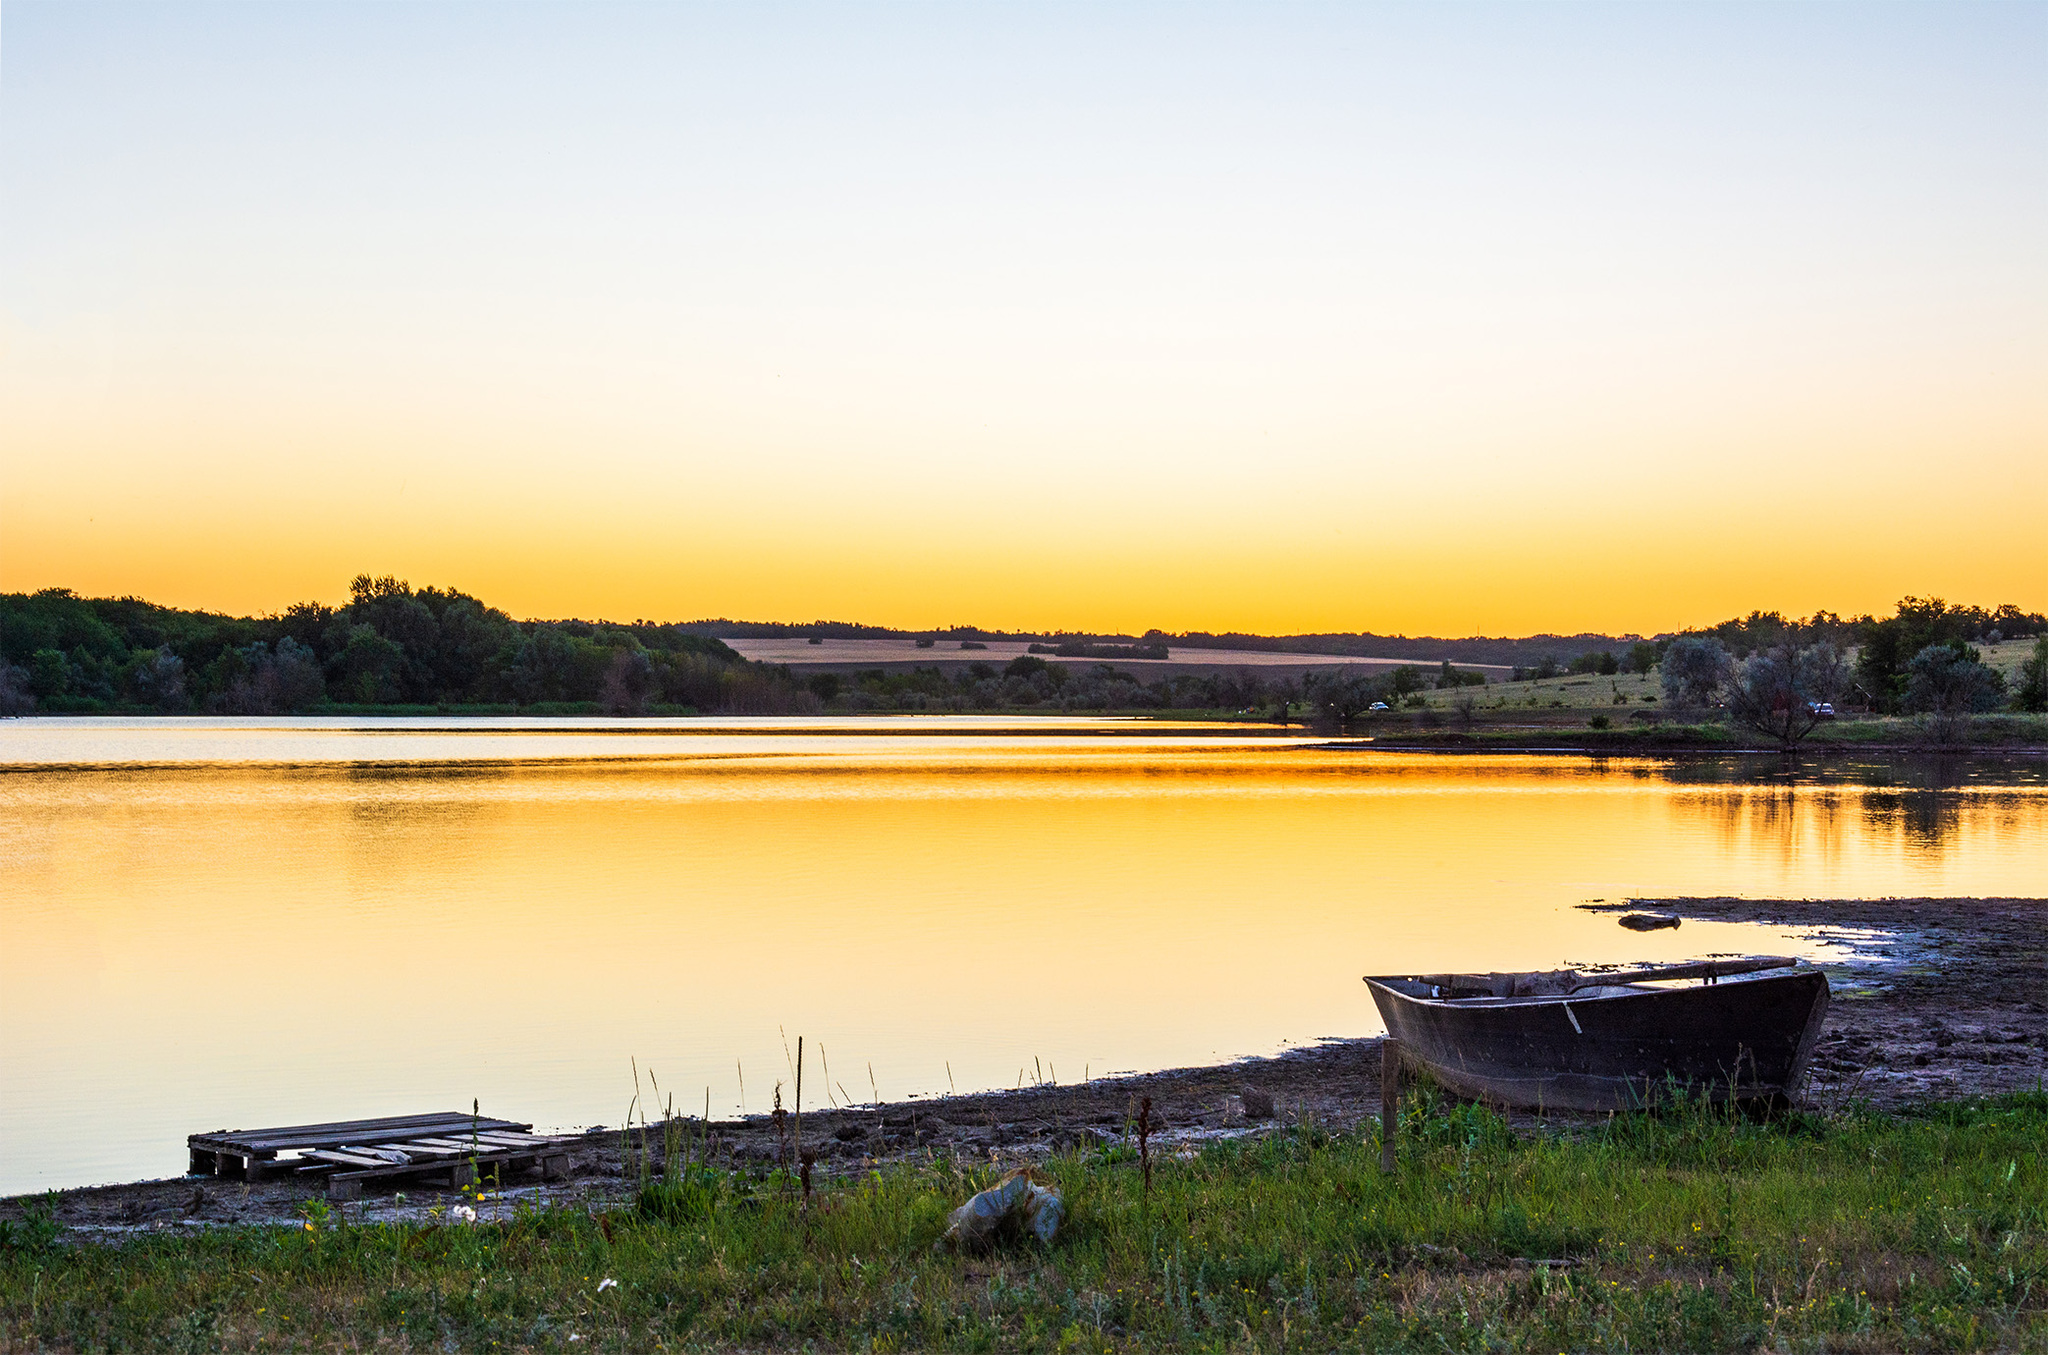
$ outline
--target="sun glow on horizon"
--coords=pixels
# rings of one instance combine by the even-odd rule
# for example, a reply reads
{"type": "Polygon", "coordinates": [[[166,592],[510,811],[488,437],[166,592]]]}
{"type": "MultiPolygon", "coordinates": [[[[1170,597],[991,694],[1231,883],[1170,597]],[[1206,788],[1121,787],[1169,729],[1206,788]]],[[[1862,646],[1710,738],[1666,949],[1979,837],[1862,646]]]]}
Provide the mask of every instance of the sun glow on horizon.
{"type": "Polygon", "coordinates": [[[2048,10],[1974,5],[1735,10],[1717,6],[1038,10],[135,6],[10,4],[0,146],[0,590],[57,586],[239,613],[340,596],[361,570],[463,589],[518,616],[854,621],[917,628],[1500,634],[1669,631],[1752,610],[1883,612],[1906,593],[2048,610],[2048,79],[2048,10]]]}

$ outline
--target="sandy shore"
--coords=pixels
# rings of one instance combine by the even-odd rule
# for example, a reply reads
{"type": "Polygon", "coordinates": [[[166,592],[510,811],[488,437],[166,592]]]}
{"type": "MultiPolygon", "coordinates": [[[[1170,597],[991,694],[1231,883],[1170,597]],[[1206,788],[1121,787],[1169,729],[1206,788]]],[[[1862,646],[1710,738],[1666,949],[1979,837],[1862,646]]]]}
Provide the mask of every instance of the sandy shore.
{"type": "MultiPolygon", "coordinates": [[[[1645,908],[1686,918],[1770,922],[1808,928],[1850,945],[1853,956],[1829,970],[1835,993],[1805,1099],[1817,1108],[1835,1109],[1860,1099],[1886,1109],[1935,1098],[1975,1096],[2040,1087],[2048,1067],[2048,899],[1756,900],[1690,897],[1587,906],[1603,912],[1645,908]]],[[[863,1172],[875,1163],[930,1153],[1013,1162],[1127,1137],[1142,1099],[1151,1098],[1155,1152],[1183,1152],[1202,1139],[1310,1120],[1341,1130],[1378,1113],[1380,1040],[1330,1042],[1271,1058],[1058,1086],[926,1099],[852,1110],[812,1110],[803,1116],[802,1138],[819,1180],[863,1172]]],[[[80,1239],[167,1229],[290,1221],[314,1189],[303,1183],[173,1179],[59,1191],[54,1216],[80,1239]]],[[[572,1173],[557,1183],[515,1182],[483,1206],[486,1212],[523,1200],[600,1201],[619,1198],[637,1177],[638,1132],[589,1132],[572,1147],[572,1173]]],[[[765,1116],[688,1128],[722,1166],[769,1168],[790,1149],[765,1116]]],[[[366,1221],[416,1217],[455,1198],[447,1190],[416,1186],[375,1192],[345,1207],[349,1217],[366,1221]]],[[[38,1196],[0,1200],[0,1218],[17,1218],[38,1196]]]]}

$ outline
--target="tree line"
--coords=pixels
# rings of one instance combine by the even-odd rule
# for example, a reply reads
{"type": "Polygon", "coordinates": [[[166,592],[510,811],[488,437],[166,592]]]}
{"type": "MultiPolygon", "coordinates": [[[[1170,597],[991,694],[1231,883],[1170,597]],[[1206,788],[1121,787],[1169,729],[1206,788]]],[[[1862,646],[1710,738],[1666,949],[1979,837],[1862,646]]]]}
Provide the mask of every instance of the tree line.
{"type": "Polygon", "coordinates": [[[2048,619],[2007,607],[1996,610],[1951,606],[1940,599],[1906,597],[1891,618],[1843,623],[1829,616],[1792,624],[1773,614],[1753,614],[1748,625],[1737,623],[1680,636],[1666,643],[1660,662],[1664,705],[1677,711],[1719,705],[1735,723],[1768,735],[1788,747],[1807,736],[1842,701],[1882,714],[1922,714],[1940,742],[1956,742],[1971,717],[2007,707],[2033,713],[2048,711],[2048,619]],[[1982,662],[1979,645],[1998,644],[2008,637],[2036,636],[2033,651],[2010,690],[2004,674],[1982,662]],[[1856,641],[1853,664],[1839,642],[1844,637],[1856,641]]]}
{"type": "Polygon", "coordinates": [[[238,617],[159,606],[139,598],[86,599],[65,588],[0,596],[0,713],[144,711],[275,715],[338,706],[482,707],[639,713],[658,708],[753,714],[800,713],[818,708],[816,697],[780,671],[749,662],[718,640],[652,622],[517,621],[460,590],[412,587],[393,577],[353,579],[347,604],[299,603],[274,616],[238,617]]]}
{"type": "Polygon", "coordinates": [[[1166,658],[1175,649],[1222,649],[1501,665],[1514,669],[1514,680],[1545,679],[1567,674],[1649,673],[1658,666],[1667,647],[1680,635],[1713,638],[1738,659],[1762,649],[1826,641],[1844,649],[1866,646],[1902,628],[1919,633],[1931,619],[1943,638],[1985,639],[1989,634],[2013,639],[2048,632],[2048,616],[2009,604],[1985,608],[1908,597],[1899,603],[1899,616],[1884,619],[1868,614],[1846,618],[1824,609],[1802,619],[1762,609],[1706,627],[1650,637],[1590,633],[1517,637],[1414,637],[1363,632],[1325,632],[1272,636],[1235,632],[1168,632],[1153,628],[1140,634],[1079,632],[1010,632],[960,624],[937,630],[908,630],[831,620],[797,623],[741,621],[723,618],[679,623],[686,633],[725,638],[890,638],[915,640],[921,649],[956,641],[1024,640],[1035,645],[1030,651],[1063,657],[1166,658]]]}
{"type": "MultiPolygon", "coordinates": [[[[1030,653],[1008,663],[794,675],[785,667],[748,662],[699,623],[516,620],[460,590],[411,586],[398,578],[358,575],[341,607],[307,601],[273,616],[239,618],[163,607],[138,598],[86,599],[64,589],[0,596],[0,713],[134,711],[272,714],[355,707],[637,713],[797,714],[823,711],[1112,710],[1171,709],[1271,713],[1285,719],[1296,706],[1340,723],[1380,705],[1415,705],[1424,690],[1484,686],[1484,675],[1443,660],[1366,672],[1343,668],[1285,680],[1231,667],[1142,680],[1107,663],[1057,664],[1030,653]]],[[[2008,704],[2027,711],[2048,708],[2048,618],[2011,607],[1984,609],[1908,597],[1891,617],[1845,620],[1827,612],[1799,620],[1764,611],[1681,635],[1585,649],[1569,659],[1546,651],[1513,671],[1516,680],[1572,673],[1661,672],[1665,706],[1678,710],[1724,707],[1733,718],[1792,741],[1818,704],[1847,698],[1885,713],[1923,711],[1947,720],[2008,704]],[[1975,646],[2027,634],[2043,636],[2015,688],[1981,662],[1975,646]]],[[[1157,644],[1155,630],[1120,647],[1066,633],[1042,649],[1082,657],[1130,657],[1157,644]]]]}

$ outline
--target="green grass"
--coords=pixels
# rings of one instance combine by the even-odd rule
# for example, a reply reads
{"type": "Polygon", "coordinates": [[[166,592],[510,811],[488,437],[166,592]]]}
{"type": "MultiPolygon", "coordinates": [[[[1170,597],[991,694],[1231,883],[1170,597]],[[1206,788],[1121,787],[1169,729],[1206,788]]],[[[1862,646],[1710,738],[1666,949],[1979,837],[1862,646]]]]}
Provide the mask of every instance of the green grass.
{"type": "Polygon", "coordinates": [[[527,1208],[482,1225],[316,1226],[150,1237],[108,1246],[59,1247],[16,1231],[0,1264],[0,1347],[68,1349],[672,1349],[700,1347],[965,1350],[1250,1349],[1471,1350],[2048,1349],[2048,1096],[2036,1093],[1894,1117],[1859,1114],[1755,1124],[1705,1111],[1619,1119],[1600,1129],[1518,1136],[1488,1111],[1410,1103],[1399,1172],[1382,1177],[1373,1135],[1327,1135],[1309,1126],[1156,1160],[1149,1195],[1127,1148],[1056,1158],[1044,1171],[1066,1196],[1070,1221],[1052,1248],[1016,1243],[978,1257],[933,1252],[948,1209],[994,1178],[993,1168],[936,1160],[829,1184],[806,1207],[777,1183],[715,1175],[654,1212],[527,1208]]]}

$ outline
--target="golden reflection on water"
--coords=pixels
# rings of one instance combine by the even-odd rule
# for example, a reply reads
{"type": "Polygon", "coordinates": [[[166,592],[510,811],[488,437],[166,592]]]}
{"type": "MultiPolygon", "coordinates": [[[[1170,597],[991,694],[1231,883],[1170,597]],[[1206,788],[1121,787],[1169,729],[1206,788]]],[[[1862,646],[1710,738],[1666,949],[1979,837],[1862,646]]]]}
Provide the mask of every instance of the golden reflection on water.
{"type": "Polygon", "coordinates": [[[1681,781],[1652,763],[1427,758],[1295,748],[1003,742],[907,749],[885,740],[748,756],[417,765],[177,766],[153,770],[43,770],[0,776],[0,1024],[0,1192],[179,1170],[183,1135],[194,1130],[467,1106],[551,1126],[619,1122],[631,1092],[630,1055],[686,1103],[722,1111],[763,1109],[787,1068],[781,1029],[823,1050],[846,1097],[868,1099],[869,1064],[884,1096],[1012,1084],[1039,1063],[1061,1077],[1206,1062],[1377,1028],[1362,973],[1646,959],[1810,943],[1730,925],[1637,935],[1571,906],[1590,898],[1683,894],[1834,895],[2031,893],[2048,874],[2048,802],[2039,786],[1906,789],[1681,781]]]}

